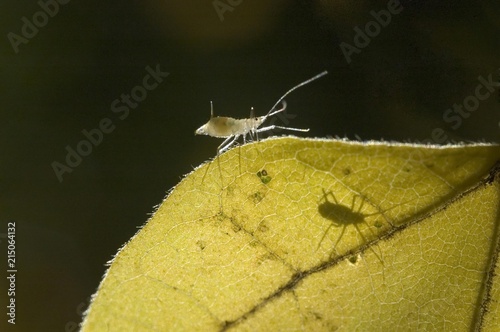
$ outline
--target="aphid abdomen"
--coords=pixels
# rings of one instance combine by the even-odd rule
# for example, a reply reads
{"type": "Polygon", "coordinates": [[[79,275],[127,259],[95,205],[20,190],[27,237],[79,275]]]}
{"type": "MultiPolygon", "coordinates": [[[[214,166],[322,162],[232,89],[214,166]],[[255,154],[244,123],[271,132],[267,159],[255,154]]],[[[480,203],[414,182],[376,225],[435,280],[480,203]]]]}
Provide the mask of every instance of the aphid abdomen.
{"type": "Polygon", "coordinates": [[[206,128],[207,135],[215,137],[226,137],[233,136],[237,130],[235,130],[235,127],[238,122],[239,121],[235,119],[230,117],[215,117],[210,120],[206,128]]]}

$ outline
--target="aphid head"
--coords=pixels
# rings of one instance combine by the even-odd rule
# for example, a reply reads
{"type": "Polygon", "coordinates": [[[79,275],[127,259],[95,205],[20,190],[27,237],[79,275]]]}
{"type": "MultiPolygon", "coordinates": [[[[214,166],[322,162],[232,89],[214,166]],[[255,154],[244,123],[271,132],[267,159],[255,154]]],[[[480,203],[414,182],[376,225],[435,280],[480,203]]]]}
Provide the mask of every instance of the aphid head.
{"type": "Polygon", "coordinates": [[[200,127],[195,131],[195,135],[207,135],[207,127],[209,123],[209,122],[200,127]]]}

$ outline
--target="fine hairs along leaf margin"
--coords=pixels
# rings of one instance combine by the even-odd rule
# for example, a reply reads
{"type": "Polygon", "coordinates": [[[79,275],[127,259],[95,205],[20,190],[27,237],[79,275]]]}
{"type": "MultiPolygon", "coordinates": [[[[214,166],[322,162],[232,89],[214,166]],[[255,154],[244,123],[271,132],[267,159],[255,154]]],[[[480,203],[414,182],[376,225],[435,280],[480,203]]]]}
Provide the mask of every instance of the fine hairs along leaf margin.
{"type": "Polygon", "coordinates": [[[500,146],[493,144],[435,146],[408,144],[282,137],[269,139],[235,148],[219,156],[220,163],[204,164],[183,179],[170,193],[147,223],[117,254],[96,293],[83,324],[82,331],[152,331],[175,330],[205,331],[334,330],[464,330],[495,331],[500,315],[499,265],[500,183],[500,146]]]}

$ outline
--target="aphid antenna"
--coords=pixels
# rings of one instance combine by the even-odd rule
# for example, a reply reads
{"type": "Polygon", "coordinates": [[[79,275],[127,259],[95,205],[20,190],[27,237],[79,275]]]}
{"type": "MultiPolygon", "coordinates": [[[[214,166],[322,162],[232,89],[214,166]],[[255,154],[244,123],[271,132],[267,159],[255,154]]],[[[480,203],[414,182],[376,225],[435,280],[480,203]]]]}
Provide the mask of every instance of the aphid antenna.
{"type": "Polygon", "coordinates": [[[298,88],[303,86],[323,76],[328,74],[328,71],[325,70],[319,74],[297,85],[289,90],[280,98],[278,100],[266,115],[263,117],[264,121],[270,116],[271,116],[285,110],[286,108],[286,102],[284,102],[284,107],[280,109],[273,112],[278,104],[283,101],[284,98],[289,94],[298,88]]]}

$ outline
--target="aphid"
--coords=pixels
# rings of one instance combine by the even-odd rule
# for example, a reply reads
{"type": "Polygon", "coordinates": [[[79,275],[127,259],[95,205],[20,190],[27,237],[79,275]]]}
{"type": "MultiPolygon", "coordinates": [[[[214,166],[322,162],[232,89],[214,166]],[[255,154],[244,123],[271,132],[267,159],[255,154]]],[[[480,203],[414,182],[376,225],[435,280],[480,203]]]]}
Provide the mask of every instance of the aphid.
{"type": "Polygon", "coordinates": [[[286,103],[283,99],[290,93],[296,89],[317,79],[329,73],[325,71],[299,84],[288,91],[282,96],[265,116],[255,117],[253,113],[253,108],[251,109],[250,118],[242,119],[236,119],[229,117],[214,117],[213,112],[213,105],[211,101],[211,116],[209,121],[195,131],[195,135],[206,135],[219,138],[227,138],[222,142],[217,149],[217,156],[228,149],[235,144],[236,140],[241,136],[243,137],[243,142],[246,143],[247,134],[252,138],[258,139],[258,133],[269,131],[275,129],[281,129],[293,131],[306,132],[310,130],[273,125],[262,127],[261,126],[267,119],[267,118],[283,111],[286,109],[286,103]],[[275,111],[276,106],[282,101],[283,107],[275,111]]]}

